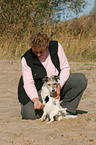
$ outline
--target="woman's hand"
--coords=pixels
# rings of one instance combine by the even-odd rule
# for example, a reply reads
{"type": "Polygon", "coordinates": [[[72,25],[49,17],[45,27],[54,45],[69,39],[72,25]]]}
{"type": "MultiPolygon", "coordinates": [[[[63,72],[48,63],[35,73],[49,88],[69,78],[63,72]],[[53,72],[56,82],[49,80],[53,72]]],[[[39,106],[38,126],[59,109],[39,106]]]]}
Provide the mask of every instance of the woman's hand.
{"type": "Polygon", "coordinates": [[[57,85],[57,96],[54,98],[57,99],[60,101],[60,94],[61,86],[59,85],[57,85]]]}
{"type": "Polygon", "coordinates": [[[34,109],[43,109],[44,108],[44,104],[41,103],[38,98],[35,98],[32,100],[34,104],[34,109]]]}
{"type": "Polygon", "coordinates": [[[34,109],[43,109],[44,108],[44,104],[43,104],[38,100],[39,101],[35,101],[34,104],[34,109]]]}

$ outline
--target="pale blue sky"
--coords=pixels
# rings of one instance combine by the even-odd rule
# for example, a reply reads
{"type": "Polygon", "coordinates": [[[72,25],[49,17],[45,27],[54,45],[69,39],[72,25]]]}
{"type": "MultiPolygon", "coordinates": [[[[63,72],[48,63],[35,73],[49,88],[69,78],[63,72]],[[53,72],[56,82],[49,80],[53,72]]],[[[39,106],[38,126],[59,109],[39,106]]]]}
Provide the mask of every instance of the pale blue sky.
{"type": "MultiPolygon", "coordinates": [[[[76,14],[72,12],[71,16],[72,14],[72,17],[68,16],[70,17],[66,17],[66,21],[67,20],[79,17],[90,13],[90,12],[94,6],[94,1],[96,0],[87,0],[89,4],[84,8],[82,13],[79,13],[77,16],[76,14]]],[[[61,15],[61,21],[64,21],[64,19],[61,15]]]]}

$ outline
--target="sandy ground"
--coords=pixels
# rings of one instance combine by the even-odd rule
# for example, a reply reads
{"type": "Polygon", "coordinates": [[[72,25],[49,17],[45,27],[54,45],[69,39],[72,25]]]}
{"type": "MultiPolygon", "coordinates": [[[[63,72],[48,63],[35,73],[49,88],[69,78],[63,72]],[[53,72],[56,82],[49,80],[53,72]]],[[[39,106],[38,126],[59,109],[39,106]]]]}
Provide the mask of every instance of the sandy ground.
{"type": "Polygon", "coordinates": [[[70,62],[70,65],[72,72],[81,72],[85,74],[88,79],[88,86],[86,90],[83,95],[82,99],[79,105],[78,109],[80,113],[77,118],[73,119],[64,119],[60,122],[56,121],[50,124],[48,124],[45,122],[41,122],[41,120],[40,119],[36,120],[22,120],[20,114],[20,105],[17,98],[17,87],[19,78],[21,74],[21,64],[19,60],[0,60],[0,145],[55,145],[96,145],[96,63],[88,62],[85,63],[81,62],[70,62]]]}

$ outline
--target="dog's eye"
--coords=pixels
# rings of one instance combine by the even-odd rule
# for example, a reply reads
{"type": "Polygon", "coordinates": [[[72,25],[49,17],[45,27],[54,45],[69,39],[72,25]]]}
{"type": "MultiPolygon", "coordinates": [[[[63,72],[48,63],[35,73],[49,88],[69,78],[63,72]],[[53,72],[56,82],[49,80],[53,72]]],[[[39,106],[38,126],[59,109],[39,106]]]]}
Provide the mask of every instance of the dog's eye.
{"type": "Polygon", "coordinates": [[[51,86],[51,84],[48,84],[48,86],[51,86]]]}

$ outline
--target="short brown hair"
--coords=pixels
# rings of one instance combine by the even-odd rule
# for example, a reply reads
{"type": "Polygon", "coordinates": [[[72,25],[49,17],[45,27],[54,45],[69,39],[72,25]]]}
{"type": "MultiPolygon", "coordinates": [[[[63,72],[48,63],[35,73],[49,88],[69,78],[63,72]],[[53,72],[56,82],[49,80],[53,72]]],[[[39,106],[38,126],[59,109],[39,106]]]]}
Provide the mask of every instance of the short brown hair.
{"type": "Polygon", "coordinates": [[[35,48],[33,49],[38,48],[46,48],[48,46],[49,42],[49,38],[45,32],[41,31],[37,32],[37,33],[32,35],[30,38],[30,44],[31,48],[35,48]]]}

